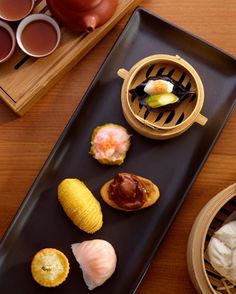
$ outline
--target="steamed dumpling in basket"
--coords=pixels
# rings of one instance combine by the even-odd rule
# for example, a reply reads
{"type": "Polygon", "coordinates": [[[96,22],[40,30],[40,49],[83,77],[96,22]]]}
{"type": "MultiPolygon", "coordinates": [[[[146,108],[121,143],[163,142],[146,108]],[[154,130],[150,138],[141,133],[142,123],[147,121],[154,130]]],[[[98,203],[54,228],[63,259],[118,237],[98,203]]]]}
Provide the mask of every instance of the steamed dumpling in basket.
{"type": "Polygon", "coordinates": [[[228,280],[234,285],[236,285],[236,212],[234,212],[226,221],[224,225],[214,233],[209,242],[207,250],[207,255],[211,264],[217,272],[228,280]]]}

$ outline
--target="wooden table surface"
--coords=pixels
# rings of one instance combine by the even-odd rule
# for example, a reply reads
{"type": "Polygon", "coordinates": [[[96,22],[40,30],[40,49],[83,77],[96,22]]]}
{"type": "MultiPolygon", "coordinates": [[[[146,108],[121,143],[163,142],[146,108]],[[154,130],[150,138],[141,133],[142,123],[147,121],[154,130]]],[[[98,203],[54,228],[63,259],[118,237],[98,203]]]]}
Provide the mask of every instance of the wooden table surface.
{"type": "MultiPolygon", "coordinates": [[[[0,100],[0,239],[3,235],[50,152],[90,83],[118,36],[128,19],[128,14],[83,60],[61,79],[59,83],[55,86],[23,117],[18,117],[0,100]]],[[[188,237],[193,221],[204,204],[218,192],[236,181],[236,111],[233,112],[210,155],[188,195],[186,200],[176,219],[155,256],[153,261],[137,292],[141,294],[162,293],[196,293],[187,273],[186,256],[186,249],[188,237]]],[[[180,1],[170,0],[147,0],[142,2],[142,6],[173,23],[221,48],[236,57],[236,0],[230,0],[184,0],[180,1]]]]}

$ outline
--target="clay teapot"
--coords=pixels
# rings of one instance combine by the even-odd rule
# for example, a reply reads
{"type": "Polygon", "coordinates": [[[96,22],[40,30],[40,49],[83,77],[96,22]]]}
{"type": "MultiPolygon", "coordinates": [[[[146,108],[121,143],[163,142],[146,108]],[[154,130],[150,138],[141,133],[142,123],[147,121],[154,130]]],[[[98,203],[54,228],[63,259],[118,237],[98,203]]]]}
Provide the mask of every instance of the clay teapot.
{"type": "Polygon", "coordinates": [[[52,14],[58,21],[60,23],[64,25],[70,29],[76,32],[91,32],[97,27],[102,25],[110,19],[114,13],[118,4],[119,0],[59,0],[46,0],[48,7],[52,14]]]}

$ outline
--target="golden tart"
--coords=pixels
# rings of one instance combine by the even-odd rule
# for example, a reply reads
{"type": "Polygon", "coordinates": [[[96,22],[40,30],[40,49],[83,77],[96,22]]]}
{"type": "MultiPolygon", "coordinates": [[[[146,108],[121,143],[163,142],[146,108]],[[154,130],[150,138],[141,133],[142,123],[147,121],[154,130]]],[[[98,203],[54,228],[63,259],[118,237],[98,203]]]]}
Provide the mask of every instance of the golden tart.
{"type": "Polygon", "coordinates": [[[36,253],[32,260],[31,267],[31,272],[33,277],[36,282],[42,286],[47,287],[55,287],[59,285],[64,282],[68,275],[69,271],[69,263],[67,257],[60,251],[56,249],[52,248],[44,248],[36,253]]]}

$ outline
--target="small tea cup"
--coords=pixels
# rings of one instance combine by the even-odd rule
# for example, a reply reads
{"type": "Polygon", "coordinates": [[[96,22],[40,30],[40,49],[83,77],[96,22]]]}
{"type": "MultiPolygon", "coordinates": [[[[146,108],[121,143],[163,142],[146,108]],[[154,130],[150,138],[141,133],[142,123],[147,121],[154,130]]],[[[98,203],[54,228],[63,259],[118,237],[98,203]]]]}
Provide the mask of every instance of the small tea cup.
{"type": "Polygon", "coordinates": [[[5,22],[0,20],[0,59],[0,63],[2,63],[8,60],[12,55],[15,49],[16,43],[15,34],[11,27],[5,22]]]}
{"type": "Polygon", "coordinates": [[[44,57],[54,52],[58,46],[61,38],[61,34],[59,26],[55,20],[51,17],[43,14],[33,14],[28,16],[20,22],[16,32],[16,36],[17,42],[22,51],[28,55],[34,57],[44,57]]]}
{"type": "Polygon", "coordinates": [[[34,0],[0,0],[0,18],[6,21],[11,21],[9,22],[18,21],[29,15],[32,10],[34,6],[35,2],[34,0]]]}

